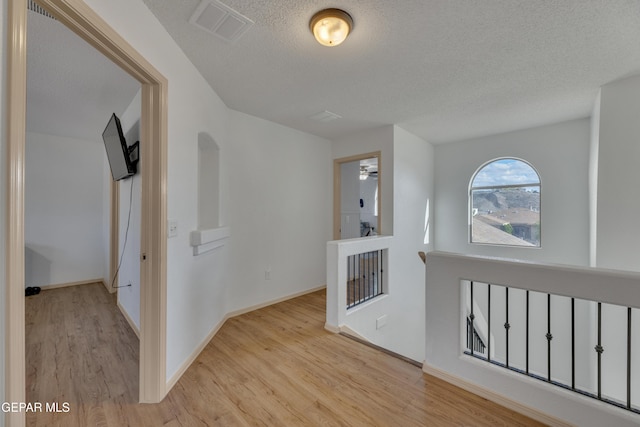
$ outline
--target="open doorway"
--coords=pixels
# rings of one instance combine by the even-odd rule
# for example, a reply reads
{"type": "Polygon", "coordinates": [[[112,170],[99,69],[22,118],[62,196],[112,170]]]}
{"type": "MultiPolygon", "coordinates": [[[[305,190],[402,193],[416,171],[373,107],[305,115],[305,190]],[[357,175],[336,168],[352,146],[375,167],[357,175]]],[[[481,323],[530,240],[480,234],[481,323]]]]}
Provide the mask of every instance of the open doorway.
{"type": "MultiPolygon", "coordinates": [[[[73,0],[39,0],[40,4],[53,16],[124,70],[142,85],[141,98],[140,140],[141,147],[142,191],[141,217],[145,219],[140,234],[141,269],[140,336],[139,402],[158,402],[166,395],[166,192],[167,80],[83,2],[73,0]]],[[[8,231],[5,239],[6,257],[6,309],[5,401],[25,402],[24,291],[25,286],[24,269],[24,155],[26,135],[26,52],[27,0],[9,0],[7,19],[8,28],[7,71],[7,165],[9,178],[6,182],[7,197],[6,222],[8,231]]],[[[9,425],[24,425],[24,413],[7,413],[4,420],[9,425]]]]}
{"type": "Polygon", "coordinates": [[[334,160],[334,240],[372,236],[381,233],[380,227],[381,221],[380,208],[381,204],[380,185],[381,152],[373,152],[334,160]]]}
{"type": "MultiPolygon", "coordinates": [[[[139,235],[140,179],[138,175],[121,184],[123,201],[111,200],[112,178],[101,134],[114,111],[118,114],[130,144],[139,139],[140,84],[34,3],[29,1],[27,17],[27,104],[25,166],[25,313],[26,397],[28,402],[56,402],[77,409],[79,402],[88,405],[117,398],[120,402],[137,403],[138,396],[139,344],[135,329],[139,323],[139,235]],[[119,295],[114,295],[121,284],[112,273],[119,268],[131,285],[119,295]],[[136,293],[134,311],[126,305],[136,293]],[[122,255],[111,261],[111,247],[122,255]],[[137,213],[130,222],[126,211],[137,213]],[[115,228],[110,228],[112,211],[115,228]],[[124,211],[111,209],[112,204],[124,211]],[[125,248],[118,242],[129,242],[125,248]],[[120,231],[119,224],[128,229],[120,231]]],[[[53,424],[54,420],[42,419],[42,412],[26,413],[29,424],[53,424]]],[[[112,196],[120,197],[119,191],[112,196]]]]}

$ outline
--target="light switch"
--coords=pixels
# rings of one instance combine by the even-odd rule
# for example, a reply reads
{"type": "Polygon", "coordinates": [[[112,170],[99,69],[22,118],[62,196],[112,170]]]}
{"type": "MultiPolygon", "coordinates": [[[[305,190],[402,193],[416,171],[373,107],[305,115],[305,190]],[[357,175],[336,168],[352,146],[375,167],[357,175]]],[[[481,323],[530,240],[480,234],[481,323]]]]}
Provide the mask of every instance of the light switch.
{"type": "Polygon", "coordinates": [[[178,222],[175,220],[169,220],[168,223],[168,236],[169,238],[178,236],[178,222]]]}

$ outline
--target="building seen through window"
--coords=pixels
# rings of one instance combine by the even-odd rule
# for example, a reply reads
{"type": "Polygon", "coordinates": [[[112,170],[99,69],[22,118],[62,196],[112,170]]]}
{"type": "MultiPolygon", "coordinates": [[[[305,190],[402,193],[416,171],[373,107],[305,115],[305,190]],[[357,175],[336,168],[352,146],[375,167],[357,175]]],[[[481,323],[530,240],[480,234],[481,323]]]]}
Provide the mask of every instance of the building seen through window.
{"type": "Polygon", "coordinates": [[[541,188],[539,175],[529,163],[515,158],[502,158],[487,163],[478,170],[472,179],[470,187],[470,243],[533,247],[540,247],[540,192],[541,188]]]}

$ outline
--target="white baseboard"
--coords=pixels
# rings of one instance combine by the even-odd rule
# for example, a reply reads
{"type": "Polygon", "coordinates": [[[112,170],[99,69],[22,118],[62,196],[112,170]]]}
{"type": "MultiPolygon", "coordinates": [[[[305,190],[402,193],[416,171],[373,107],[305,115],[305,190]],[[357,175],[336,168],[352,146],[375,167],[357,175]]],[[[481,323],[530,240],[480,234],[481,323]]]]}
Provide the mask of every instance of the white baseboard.
{"type": "Polygon", "coordinates": [[[117,292],[117,288],[113,287],[108,284],[108,282],[105,282],[104,279],[100,281],[103,283],[103,284],[106,290],[111,294],[115,293],[117,292]]]}
{"type": "Polygon", "coordinates": [[[326,284],[315,288],[299,292],[292,294],[276,299],[238,310],[233,311],[227,314],[224,319],[226,319],[253,311],[282,302],[301,296],[308,294],[313,293],[326,288],[326,284]]]}
{"type": "Polygon", "coordinates": [[[117,306],[125,319],[139,340],[140,338],[140,332],[138,328],[133,320],[129,315],[122,305],[121,305],[119,301],[118,300],[117,305],[117,306]]]}
{"type": "Polygon", "coordinates": [[[181,365],[173,376],[167,381],[166,388],[167,392],[170,391],[213,338],[222,327],[227,320],[234,317],[291,299],[321,290],[326,288],[326,285],[299,292],[283,297],[238,310],[227,313],[223,318],[211,331],[199,345],[194,350],[191,354],[181,365]]]}
{"type": "Polygon", "coordinates": [[[96,283],[104,283],[102,278],[96,278],[98,279],[83,280],[81,281],[71,282],[41,286],[41,290],[50,290],[54,289],[74,286],[78,286],[96,283]]]}
{"type": "Polygon", "coordinates": [[[480,396],[511,410],[512,410],[551,427],[574,427],[573,424],[567,422],[520,403],[484,387],[479,386],[464,379],[451,374],[429,365],[424,361],[422,370],[427,374],[431,375],[474,394],[480,396]]]}
{"type": "Polygon", "coordinates": [[[333,333],[337,334],[341,332],[339,327],[337,327],[327,323],[325,323],[324,328],[326,330],[332,333],[333,333]]]}
{"type": "Polygon", "coordinates": [[[345,325],[343,325],[339,327],[339,332],[344,334],[349,335],[358,339],[365,342],[372,343],[369,339],[361,335],[357,332],[349,327],[345,325]]]}

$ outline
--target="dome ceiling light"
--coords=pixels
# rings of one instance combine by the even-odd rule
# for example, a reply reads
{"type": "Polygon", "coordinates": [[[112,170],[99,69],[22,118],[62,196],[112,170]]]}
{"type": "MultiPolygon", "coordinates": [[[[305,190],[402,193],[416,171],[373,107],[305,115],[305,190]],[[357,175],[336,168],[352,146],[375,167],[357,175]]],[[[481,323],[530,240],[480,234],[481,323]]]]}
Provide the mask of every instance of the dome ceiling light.
{"type": "Polygon", "coordinates": [[[353,19],[348,13],[339,9],[331,8],[319,11],[312,17],[309,23],[311,31],[318,42],[323,45],[331,47],[339,45],[347,38],[353,27],[353,19]]]}

